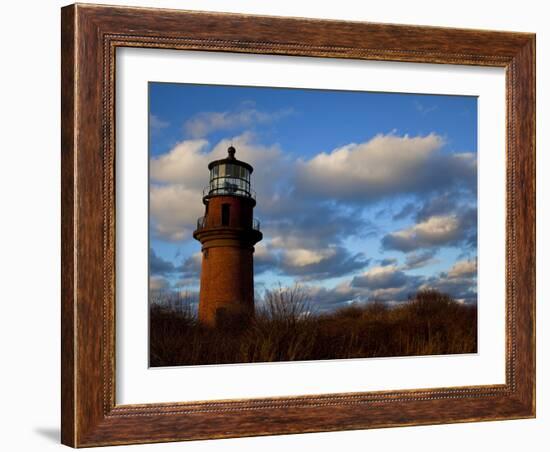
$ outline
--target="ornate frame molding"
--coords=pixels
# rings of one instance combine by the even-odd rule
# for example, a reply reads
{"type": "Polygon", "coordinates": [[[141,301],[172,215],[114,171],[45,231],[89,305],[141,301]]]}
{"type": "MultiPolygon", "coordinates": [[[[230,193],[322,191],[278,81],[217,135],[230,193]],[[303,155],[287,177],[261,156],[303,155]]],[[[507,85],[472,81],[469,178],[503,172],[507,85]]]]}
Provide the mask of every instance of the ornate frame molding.
{"type": "Polygon", "coordinates": [[[531,34],[226,14],[84,5],[77,4],[62,8],[62,442],[72,447],[321,431],[534,417],[535,409],[535,37],[531,34]],[[289,55],[506,67],[507,148],[506,257],[506,384],[498,385],[254,399],[138,405],[115,405],[115,397],[115,141],[115,68],[117,47],[135,47],[289,55]]]}

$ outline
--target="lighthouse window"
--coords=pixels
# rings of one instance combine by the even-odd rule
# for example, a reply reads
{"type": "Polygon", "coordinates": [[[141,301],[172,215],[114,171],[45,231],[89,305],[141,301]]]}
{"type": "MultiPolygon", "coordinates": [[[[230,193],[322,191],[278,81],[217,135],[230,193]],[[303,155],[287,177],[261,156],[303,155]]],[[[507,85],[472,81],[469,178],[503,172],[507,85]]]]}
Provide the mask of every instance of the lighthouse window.
{"type": "Polygon", "coordinates": [[[239,177],[239,171],[240,167],[236,165],[228,164],[227,167],[227,175],[233,177],[239,177]]]}
{"type": "Polygon", "coordinates": [[[222,204],[222,225],[224,226],[228,226],[230,221],[230,204],[222,204]]]}

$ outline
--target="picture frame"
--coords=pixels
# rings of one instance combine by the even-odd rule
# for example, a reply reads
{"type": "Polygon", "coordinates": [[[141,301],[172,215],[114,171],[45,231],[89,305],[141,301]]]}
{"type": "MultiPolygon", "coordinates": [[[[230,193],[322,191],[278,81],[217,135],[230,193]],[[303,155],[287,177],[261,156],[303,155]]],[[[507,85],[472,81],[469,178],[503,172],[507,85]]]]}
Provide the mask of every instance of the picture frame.
{"type": "Polygon", "coordinates": [[[62,396],[61,443],[79,447],[327,431],[526,418],[535,417],[535,34],[229,14],[75,4],[62,8],[62,141],[62,223],[61,378],[62,396]],[[505,384],[404,390],[239,399],[196,402],[175,401],[167,403],[118,405],[115,398],[116,354],[115,328],[116,260],[115,88],[116,48],[125,47],[296,56],[497,67],[506,68],[506,180],[506,317],[505,384]]]}

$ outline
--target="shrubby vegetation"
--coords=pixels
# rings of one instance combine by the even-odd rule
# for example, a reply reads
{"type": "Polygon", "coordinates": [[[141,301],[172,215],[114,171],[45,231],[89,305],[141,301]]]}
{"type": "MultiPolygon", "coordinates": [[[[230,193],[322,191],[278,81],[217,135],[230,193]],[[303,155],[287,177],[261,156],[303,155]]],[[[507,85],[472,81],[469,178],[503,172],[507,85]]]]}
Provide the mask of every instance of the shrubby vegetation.
{"type": "Polygon", "coordinates": [[[327,314],[316,314],[313,309],[315,304],[298,285],[289,289],[280,288],[266,292],[263,305],[258,308],[255,317],[246,328],[221,328],[213,330],[199,326],[194,310],[185,307],[185,300],[178,302],[184,306],[177,309],[169,303],[154,303],[150,312],[150,366],[166,366],[334,359],[471,353],[477,352],[477,310],[475,306],[460,304],[447,295],[431,290],[419,292],[404,303],[392,307],[380,302],[372,302],[364,305],[354,304],[327,314]]]}

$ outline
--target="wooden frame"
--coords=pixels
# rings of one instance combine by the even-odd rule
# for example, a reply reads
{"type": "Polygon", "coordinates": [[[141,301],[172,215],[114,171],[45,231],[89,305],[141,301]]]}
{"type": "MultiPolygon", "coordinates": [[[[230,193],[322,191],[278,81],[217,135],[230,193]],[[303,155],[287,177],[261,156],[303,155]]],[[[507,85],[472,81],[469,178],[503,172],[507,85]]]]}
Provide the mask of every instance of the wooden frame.
{"type": "Polygon", "coordinates": [[[533,34],[224,14],[76,4],[62,8],[62,400],[62,443],[75,447],[386,427],[535,417],[535,38],[533,34]],[[506,383],[502,385],[320,395],[206,402],[192,402],[121,406],[115,404],[114,320],[115,316],[115,174],[114,111],[115,48],[123,46],[378,60],[505,67],[506,73],[507,138],[506,163],[506,383]]]}

